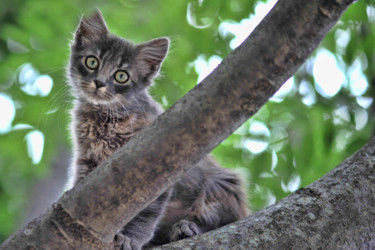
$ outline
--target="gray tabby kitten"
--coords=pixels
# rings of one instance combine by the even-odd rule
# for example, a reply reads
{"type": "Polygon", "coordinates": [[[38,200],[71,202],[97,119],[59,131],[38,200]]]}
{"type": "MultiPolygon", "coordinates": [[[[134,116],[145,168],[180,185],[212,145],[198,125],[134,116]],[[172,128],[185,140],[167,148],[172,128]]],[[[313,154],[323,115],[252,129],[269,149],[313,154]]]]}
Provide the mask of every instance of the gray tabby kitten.
{"type": "MultiPolygon", "coordinates": [[[[158,38],[145,43],[135,45],[119,37],[110,34],[101,13],[98,9],[92,17],[83,17],[74,35],[74,40],[71,46],[71,53],[68,76],[75,98],[74,107],[71,113],[72,117],[72,135],[74,146],[74,156],[72,164],[74,186],[104,160],[126,143],[138,132],[150,123],[163,112],[161,106],[152,99],[147,91],[147,87],[151,85],[168,51],[169,43],[168,38],[158,38]]],[[[118,249],[140,249],[144,246],[160,245],[209,231],[245,217],[248,211],[246,199],[239,177],[228,170],[220,167],[208,156],[189,171],[169,190],[159,197],[119,231],[115,239],[118,249]]]]}

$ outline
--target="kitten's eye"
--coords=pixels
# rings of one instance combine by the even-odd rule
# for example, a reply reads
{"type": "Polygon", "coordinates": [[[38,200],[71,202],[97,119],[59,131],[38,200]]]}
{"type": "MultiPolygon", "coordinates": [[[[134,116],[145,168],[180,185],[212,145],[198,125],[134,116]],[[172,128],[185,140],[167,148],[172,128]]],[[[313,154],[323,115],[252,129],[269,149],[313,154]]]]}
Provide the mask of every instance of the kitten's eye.
{"type": "Polygon", "coordinates": [[[129,80],[129,76],[127,72],[122,70],[118,70],[120,71],[117,71],[114,75],[115,80],[119,83],[125,83],[129,80]]]}
{"type": "Polygon", "coordinates": [[[93,56],[89,56],[87,57],[86,58],[85,63],[88,68],[94,70],[92,69],[97,69],[99,66],[99,62],[97,58],[93,56]]]}

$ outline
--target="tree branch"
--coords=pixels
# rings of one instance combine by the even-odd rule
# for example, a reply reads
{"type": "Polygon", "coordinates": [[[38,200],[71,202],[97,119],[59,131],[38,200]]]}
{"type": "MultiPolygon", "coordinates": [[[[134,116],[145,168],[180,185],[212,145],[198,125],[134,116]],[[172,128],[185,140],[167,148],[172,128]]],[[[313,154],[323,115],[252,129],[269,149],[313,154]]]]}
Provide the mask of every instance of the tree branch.
{"type": "Polygon", "coordinates": [[[188,247],[194,249],[211,249],[243,247],[245,249],[375,249],[375,228],[374,224],[375,208],[375,136],[371,141],[355,154],[346,160],[324,177],[305,188],[299,190],[274,205],[262,210],[250,217],[243,220],[223,227],[216,230],[181,241],[176,242],[163,246],[163,249],[184,249],[188,247]]]}
{"type": "Polygon", "coordinates": [[[285,80],[291,77],[317,46],[328,31],[337,21],[340,15],[354,0],[280,0],[273,9],[245,42],[225,58],[218,68],[154,122],[143,130],[122,148],[103,163],[70,191],[61,198],[44,214],[17,232],[2,245],[7,249],[21,249],[27,247],[43,248],[47,246],[51,248],[68,248],[73,246],[80,249],[109,248],[116,232],[178,179],[193,164],[201,159],[252,115],[258,111],[263,105],[280,87],[285,80]]]}

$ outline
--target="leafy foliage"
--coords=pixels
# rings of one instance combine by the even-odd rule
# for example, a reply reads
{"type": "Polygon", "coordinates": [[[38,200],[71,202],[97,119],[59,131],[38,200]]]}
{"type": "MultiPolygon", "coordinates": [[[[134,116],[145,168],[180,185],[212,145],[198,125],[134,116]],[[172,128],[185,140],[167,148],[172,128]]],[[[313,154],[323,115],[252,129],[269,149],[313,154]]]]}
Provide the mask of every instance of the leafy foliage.
{"type": "MultiPolygon", "coordinates": [[[[212,59],[224,58],[232,49],[231,40],[236,36],[229,31],[223,31],[223,23],[234,24],[253,16],[261,1],[252,0],[216,1],[193,0],[177,1],[170,0],[160,1],[143,0],[89,1],[3,0],[0,5],[0,95],[11,104],[3,108],[15,108],[15,116],[10,118],[11,125],[0,130],[0,240],[3,240],[23,222],[33,187],[40,180],[49,176],[52,168],[62,149],[69,147],[69,110],[72,100],[66,83],[64,70],[69,54],[69,41],[82,13],[89,13],[95,5],[101,9],[112,32],[135,42],[142,42],[160,36],[169,36],[172,41],[171,51],[163,67],[163,74],[151,91],[154,97],[167,108],[175,102],[197,84],[198,72],[212,59]],[[36,149],[29,137],[32,132],[42,132],[44,143],[41,161],[32,158],[36,149]]],[[[327,36],[321,46],[334,56],[338,68],[345,76],[339,92],[329,97],[321,91],[314,72],[314,63],[317,59],[317,52],[297,73],[287,94],[281,95],[268,103],[252,118],[213,151],[214,155],[224,166],[234,168],[246,177],[253,210],[257,210],[282,198],[298,188],[305,186],[319,178],[363,145],[374,133],[374,105],[372,99],[375,93],[375,5],[365,1],[358,1],[344,14],[340,21],[327,36]],[[360,93],[356,92],[355,84],[358,79],[364,79],[368,86],[360,93]]],[[[5,111],[0,111],[1,119],[5,119],[5,111]]]]}

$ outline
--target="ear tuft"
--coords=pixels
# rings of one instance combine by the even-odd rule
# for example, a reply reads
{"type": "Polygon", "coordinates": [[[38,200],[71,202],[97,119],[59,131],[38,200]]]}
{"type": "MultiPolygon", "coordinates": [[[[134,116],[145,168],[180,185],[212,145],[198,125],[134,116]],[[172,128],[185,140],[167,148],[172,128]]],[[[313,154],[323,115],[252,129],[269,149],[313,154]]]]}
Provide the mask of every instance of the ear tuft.
{"type": "Polygon", "coordinates": [[[107,26],[100,10],[96,8],[94,13],[90,16],[88,17],[82,17],[79,25],[75,33],[74,38],[74,43],[75,45],[80,44],[87,44],[94,41],[98,40],[101,36],[107,35],[109,32],[107,26]]]}
{"type": "Polygon", "coordinates": [[[157,74],[162,63],[166,56],[168,52],[169,46],[169,39],[164,37],[160,38],[158,38],[138,45],[136,46],[137,60],[141,61],[143,65],[147,67],[149,69],[143,69],[147,71],[147,75],[151,75],[153,76],[157,74]]]}

